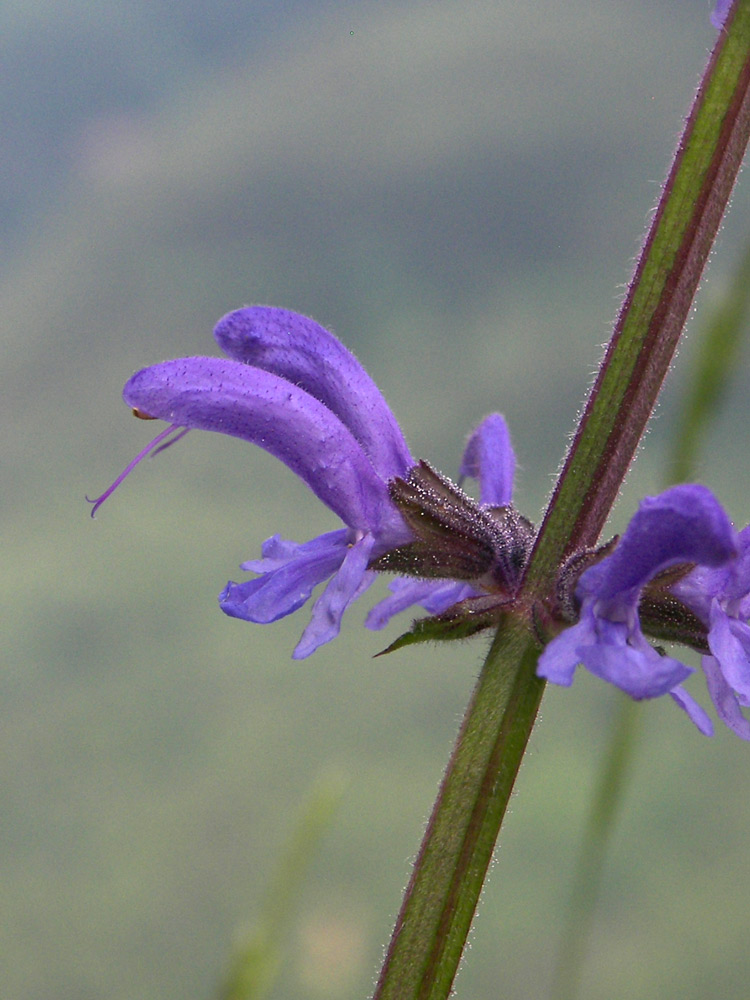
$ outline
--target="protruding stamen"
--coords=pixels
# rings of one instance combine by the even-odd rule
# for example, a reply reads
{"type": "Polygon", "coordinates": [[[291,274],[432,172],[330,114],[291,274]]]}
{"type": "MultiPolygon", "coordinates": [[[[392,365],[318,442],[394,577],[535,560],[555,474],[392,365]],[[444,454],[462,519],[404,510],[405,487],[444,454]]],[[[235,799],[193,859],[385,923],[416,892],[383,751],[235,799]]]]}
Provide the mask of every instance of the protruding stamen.
{"type": "Polygon", "coordinates": [[[92,519],[101,505],[115,490],[136,466],[147,456],[153,452],[154,454],[178,440],[186,433],[189,428],[179,428],[174,424],[169,426],[148,444],[126,467],[105,492],[96,499],[92,500],[86,496],[86,500],[93,504],[91,515],[92,519]],[[163,443],[168,436],[176,430],[180,431],[173,440],[163,443]]]}
{"type": "Polygon", "coordinates": [[[152,458],[177,442],[189,432],[190,428],[184,427],[170,440],[163,443],[157,447],[156,447],[151,456],[152,458]]]}

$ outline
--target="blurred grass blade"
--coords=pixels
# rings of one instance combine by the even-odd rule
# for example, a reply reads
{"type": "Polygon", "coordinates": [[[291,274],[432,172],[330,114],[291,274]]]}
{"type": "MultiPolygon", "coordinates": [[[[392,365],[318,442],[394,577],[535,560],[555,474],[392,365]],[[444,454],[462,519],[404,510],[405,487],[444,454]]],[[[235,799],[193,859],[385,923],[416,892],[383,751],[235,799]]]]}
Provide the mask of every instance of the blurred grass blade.
{"type": "Polygon", "coordinates": [[[668,465],[667,483],[673,484],[693,479],[697,454],[702,444],[711,421],[716,417],[731,380],[750,312],[750,240],[747,245],[726,294],[716,306],[700,335],[698,353],[668,465]]]}
{"type": "Polygon", "coordinates": [[[602,878],[614,826],[624,804],[626,787],[635,753],[641,716],[641,704],[619,695],[609,743],[605,748],[587,822],[581,840],[577,865],[559,945],[553,987],[555,1000],[574,1000],[578,993],[602,878]]]}
{"type": "Polygon", "coordinates": [[[253,926],[239,937],[234,946],[226,981],[218,994],[220,1000],[261,1000],[270,993],[280,968],[284,942],[310,861],[322,838],[328,829],[345,790],[346,780],[340,771],[330,771],[320,776],[315,783],[289,840],[277,864],[265,893],[260,912],[253,926]]]}

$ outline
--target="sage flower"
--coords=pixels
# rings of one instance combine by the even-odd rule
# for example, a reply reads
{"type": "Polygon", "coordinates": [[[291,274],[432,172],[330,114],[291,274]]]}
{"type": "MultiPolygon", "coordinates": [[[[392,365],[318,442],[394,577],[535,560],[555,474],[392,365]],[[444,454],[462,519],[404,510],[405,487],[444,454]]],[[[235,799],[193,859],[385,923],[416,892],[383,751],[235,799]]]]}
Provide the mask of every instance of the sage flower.
{"type": "MultiPolygon", "coordinates": [[[[169,424],[94,504],[92,514],[142,458],[193,429],[216,431],[257,444],[284,462],[345,525],[302,543],[273,536],[261,545],[261,557],[244,562],[241,569],[257,574],[253,579],[228,583],[218,600],[227,615],[257,623],[270,623],[296,611],[309,600],[315,587],[327,580],[292,656],[303,659],[339,633],[343,613],[373,582],[382,557],[420,543],[391,496],[395,484],[404,483],[428,465],[417,466],[397,422],[380,391],[358,361],[332,334],[307,317],[285,310],[258,306],[235,310],[219,321],[213,335],[228,358],[188,357],[153,365],[134,374],[123,388],[124,399],[139,417],[165,419],[169,424]]],[[[486,503],[502,502],[511,495],[514,460],[505,423],[500,415],[490,415],[470,437],[462,465],[462,475],[479,478],[481,499],[486,503]]],[[[369,627],[380,627],[396,612],[418,602],[429,610],[442,610],[477,591],[465,578],[396,581],[393,594],[368,619],[369,627]]],[[[465,498],[466,507],[474,518],[473,502],[465,498]]],[[[450,562],[441,575],[451,576],[450,562]]],[[[433,472],[436,481],[449,482],[433,472]]]]}
{"type": "Polygon", "coordinates": [[[345,525],[301,544],[273,536],[262,545],[261,558],[242,565],[260,576],[242,583],[229,582],[218,600],[224,613],[252,622],[269,623],[294,612],[306,602],[317,585],[328,579],[327,586],[313,606],[312,617],[293,655],[302,659],[338,634],[344,610],[371,584],[375,574],[366,568],[372,559],[412,537],[388,494],[388,479],[405,474],[414,463],[400,428],[378,388],[352,354],[334,336],[309,318],[279,308],[251,307],[233,311],[219,321],[213,335],[228,358],[188,357],[156,364],[135,373],[125,385],[122,396],[138,416],[163,419],[170,424],[95,504],[94,511],[141,458],[172,431],[179,433],[194,429],[216,431],[257,444],[284,462],[345,525]]]}
{"type": "Polygon", "coordinates": [[[699,484],[675,486],[658,496],[645,498],[614,550],[582,573],[575,589],[580,608],[578,621],[550,641],[539,658],[538,674],[556,684],[571,685],[578,664],[620,688],[637,700],[669,694],[705,735],[712,735],[713,726],[707,713],[682,685],[694,669],[653,647],[643,633],[638,606],[648,585],[671,567],[684,566],[685,570],[670,587],[670,593],[705,623],[711,655],[702,658],[709,693],[720,717],[737,735],[750,739],[750,728],[739,707],[750,703],[750,630],[745,622],[750,609],[750,534],[735,532],[728,516],[711,492],[699,484]]]}

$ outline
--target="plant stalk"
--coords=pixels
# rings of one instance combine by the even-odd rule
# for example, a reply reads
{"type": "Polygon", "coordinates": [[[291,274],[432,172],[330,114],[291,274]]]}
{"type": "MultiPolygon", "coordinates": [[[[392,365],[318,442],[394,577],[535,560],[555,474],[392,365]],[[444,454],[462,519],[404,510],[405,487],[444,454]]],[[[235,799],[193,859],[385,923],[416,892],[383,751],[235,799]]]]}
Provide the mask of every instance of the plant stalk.
{"type": "Polygon", "coordinates": [[[509,613],[498,630],[469,705],[420,849],[373,1000],[445,1000],[449,995],[512,788],[535,719],[545,684],[534,674],[539,647],[528,624],[534,602],[553,602],[557,573],[565,557],[580,548],[595,545],[637,447],[670,364],[741,163],[750,133],[750,0],[737,0],[710,58],[615,329],[540,530],[515,613],[509,613]]]}

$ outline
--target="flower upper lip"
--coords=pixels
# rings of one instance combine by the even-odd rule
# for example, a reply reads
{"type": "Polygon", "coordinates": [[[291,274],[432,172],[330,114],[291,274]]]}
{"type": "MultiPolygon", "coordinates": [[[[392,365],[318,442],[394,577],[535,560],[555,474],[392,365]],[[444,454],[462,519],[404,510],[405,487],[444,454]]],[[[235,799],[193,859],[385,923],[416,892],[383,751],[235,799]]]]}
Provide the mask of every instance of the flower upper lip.
{"type": "Polygon", "coordinates": [[[361,445],[377,474],[385,480],[404,474],[414,462],[403,434],[390,408],[376,384],[351,352],[327,330],[310,318],[288,310],[258,306],[231,311],[219,321],[214,330],[215,341],[229,357],[283,378],[309,393],[340,419],[361,445]]]}
{"type": "Polygon", "coordinates": [[[364,449],[344,423],[330,409],[299,386],[272,373],[236,360],[211,357],[192,357],[163,362],[135,373],[123,389],[125,402],[176,426],[221,432],[261,446],[282,461],[308,485],[312,491],[350,527],[383,531],[396,526],[398,515],[389,498],[385,481],[377,474],[364,449]]]}

